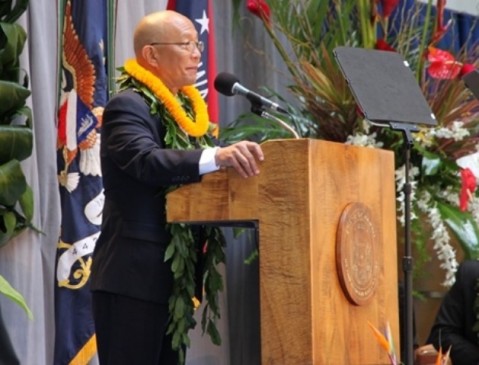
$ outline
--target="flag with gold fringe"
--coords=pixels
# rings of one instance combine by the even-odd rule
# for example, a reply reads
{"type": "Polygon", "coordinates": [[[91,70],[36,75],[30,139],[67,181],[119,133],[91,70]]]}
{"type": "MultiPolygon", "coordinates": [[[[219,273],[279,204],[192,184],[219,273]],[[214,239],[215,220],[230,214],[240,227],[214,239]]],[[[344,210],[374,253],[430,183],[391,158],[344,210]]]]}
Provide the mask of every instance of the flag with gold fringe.
{"type": "Polygon", "coordinates": [[[99,155],[100,131],[103,109],[106,103],[108,82],[105,61],[106,57],[107,27],[107,0],[67,0],[62,3],[61,13],[62,31],[60,38],[60,91],[58,115],[57,162],[62,215],[61,232],[57,249],[55,295],[55,342],[54,365],[83,365],[88,363],[96,353],[95,331],[91,309],[91,298],[89,280],[93,249],[100,232],[103,204],[104,200],[99,155]]]}

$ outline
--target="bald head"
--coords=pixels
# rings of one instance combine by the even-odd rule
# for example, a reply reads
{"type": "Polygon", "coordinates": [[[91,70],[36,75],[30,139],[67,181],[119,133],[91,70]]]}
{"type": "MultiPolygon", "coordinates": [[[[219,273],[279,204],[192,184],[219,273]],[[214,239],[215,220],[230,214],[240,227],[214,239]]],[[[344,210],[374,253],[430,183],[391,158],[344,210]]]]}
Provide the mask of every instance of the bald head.
{"type": "Polygon", "coordinates": [[[134,47],[137,63],[160,79],[171,92],[176,93],[181,87],[194,84],[196,80],[197,72],[201,57],[201,53],[198,47],[198,33],[192,21],[186,17],[174,11],[161,11],[145,16],[138,24],[134,34],[134,47]]]}
{"type": "Polygon", "coordinates": [[[135,29],[134,38],[134,49],[136,57],[139,58],[143,47],[154,42],[167,42],[172,40],[182,27],[186,24],[192,24],[188,18],[177,12],[169,10],[152,13],[142,18],[135,29]]]}

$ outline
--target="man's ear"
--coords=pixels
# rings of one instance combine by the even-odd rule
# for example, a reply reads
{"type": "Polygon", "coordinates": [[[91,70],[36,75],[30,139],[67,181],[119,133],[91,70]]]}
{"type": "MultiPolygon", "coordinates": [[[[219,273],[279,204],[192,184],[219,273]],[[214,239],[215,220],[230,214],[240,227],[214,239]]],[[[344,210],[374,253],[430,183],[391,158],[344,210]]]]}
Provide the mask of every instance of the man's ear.
{"type": "Polygon", "coordinates": [[[160,56],[158,52],[156,51],[155,47],[150,45],[147,45],[143,47],[142,52],[142,56],[146,63],[153,66],[158,66],[158,64],[160,56]]]}

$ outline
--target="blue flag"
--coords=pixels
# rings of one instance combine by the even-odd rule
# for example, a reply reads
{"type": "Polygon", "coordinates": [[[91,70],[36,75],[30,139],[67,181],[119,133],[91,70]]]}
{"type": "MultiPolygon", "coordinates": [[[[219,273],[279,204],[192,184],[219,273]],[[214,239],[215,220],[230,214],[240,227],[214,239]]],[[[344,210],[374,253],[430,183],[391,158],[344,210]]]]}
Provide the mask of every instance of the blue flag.
{"type": "Polygon", "coordinates": [[[61,49],[61,92],[58,116],[57,163],[62,215],[60,236],[57,251],[55,293],[55,321],[56,333],[55,342],[54,365],[83,365],[88,363],[96,353],[96,343],[94,326],[91,308],[91,297],[89,280],[93,249],[100,232],[103,204],[104,199],[99,156],[101,118],[107,98],[107,80],[105,60],[107,33],[107,0],[67,0],[64,7],[61,49]]]}

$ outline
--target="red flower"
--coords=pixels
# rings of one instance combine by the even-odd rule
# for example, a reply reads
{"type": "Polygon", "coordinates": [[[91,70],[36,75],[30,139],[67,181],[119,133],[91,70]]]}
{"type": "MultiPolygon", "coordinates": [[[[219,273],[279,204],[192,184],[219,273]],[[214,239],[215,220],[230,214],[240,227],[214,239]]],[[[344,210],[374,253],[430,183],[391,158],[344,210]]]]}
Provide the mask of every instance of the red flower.
{"type": "Polygon", "coordinates": [[[385,18],[389,17],[394,10],[398,5],[399,4],[399,0],[381,0],[382,16],[385,18]]]}
{"type": "Polygon", "coordinates": [[[270,18],[270,9],[268,5],[265,0],[248,0],[247,3],[247,8],[250,12],[259,17],[264,21],[269,24],[270,18]]]}
{"type": "Polygon", "coordinates": [[[441,28],[440,29],[444,28],[443,21],[444,23],[444,14],[446,2],[446,0],[437,0],[436,9],[437,7],[437,28],[441,28]]]}
{"type": "Polygon", "coordinates": [[[441,79],[452,79],[456,78],[459,74],[461,70],[462,64],[459,62],[457,62],[452,54],[446,51],[438,49],[434,47],[428,47],[428,54],[427,58],[430,63],[427,70],[430,76],[434,78],[441,79]]]}
{"type": "Polygon", "coordinates": [[[385,51],[389,51],[396,52],[396,50],[387,43],[384,39],[381,38],[376,41],[375,49],[385,51]]]}
{"type": "Polygon", "coordinates": [[[461,69],[460,74],[461,77],[466,75],[476,70],[475,66],[472,64],[463,64],[463,65],[461,69]]]}
{"type": "Polygon", "coordinates": [[[432,39],[432,43],[434,43],[440,40],[444,35],[447,31],[451,23],[450,19],[447,24],[444,24],[444,13],[446,2],[446,0],[437,0],[436,9],[437,7],[437,21],[435,30],[432,39]]]}
{"type": "Polygon", "coordinates": [[[460,173],[461,175],[461,181],[460,204],[460,211],[466,211],[467,209],[469,200],[472,194],[475,190],[477,185],[476,178],[470,169],[466,168],[467,169],[461,169],[460,173]]]}

